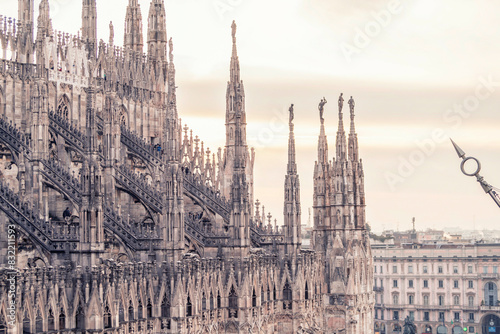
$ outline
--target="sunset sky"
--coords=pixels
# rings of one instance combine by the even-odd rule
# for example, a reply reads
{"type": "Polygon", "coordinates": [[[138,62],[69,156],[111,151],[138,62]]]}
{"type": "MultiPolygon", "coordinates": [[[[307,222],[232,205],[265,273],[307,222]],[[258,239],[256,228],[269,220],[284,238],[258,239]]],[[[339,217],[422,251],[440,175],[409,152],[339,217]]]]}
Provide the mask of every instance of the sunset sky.
{"type": "MultiPolygon", "coordinates": [[[[473,178],[464,176],[459,169],[460,162],[449,140],[450,136],[469,154],[481,159],[483,176],[492,184],[500,188],[500,89],[500,3],[491,1],[441,0],[398,1],[326,0],[166,0],[168,35],[173,38],[178,90],[178,108],[180,116],[212,150],[224,145],[225,95],[231,51],[231,23],[233,19],[238,23],[237,39],[242,78],[245,86],[249,145],[256,148],[255,195],[281,224],[283,217],[283,185],[287,159],[288,107],[294,102],[298,169],[300,177],[303,223],[308,221],[308,208],[312,206],[312,176],[319,131],[318,103],[324,95],[329,102],[326,106],[326,121],[330,158],[334,155],[338,95],[353,96],[356,102],[356,125],[365,172],[367,220],[375,230],[390,229],[410,229],[412,217],[416,217],[417,229],[453,227],[481,229],[499,227],[500,211],[473,178]]],[[[114,24],[115,44],[123,44],[123,29],[127,0],[98,0],[98,36],[108,42],[110,20],[114,24]]],[[[53,28],[75,34],[81,26],[81,0],[50,0],[53,28]]],[[[0,0],[1,15],[17,17],[17,0],[0,0]]],[[[147,30],[148,0],[140,0],[144,30],[147,30]]],[[[35,4],[37,18],[39,0],[35,4]]]]}

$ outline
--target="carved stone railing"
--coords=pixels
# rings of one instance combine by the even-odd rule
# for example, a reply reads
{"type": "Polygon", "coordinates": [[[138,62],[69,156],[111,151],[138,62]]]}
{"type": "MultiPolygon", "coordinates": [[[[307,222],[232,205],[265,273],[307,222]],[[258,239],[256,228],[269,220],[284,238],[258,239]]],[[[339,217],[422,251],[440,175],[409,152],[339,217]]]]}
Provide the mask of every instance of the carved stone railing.
{"type": "Polygon", "coordinates": [[[162,169],[163,169],[164,165],[162,161],[161,152],[158,152],[157,148],[152,145],[147,143],[146,141],[130,131],[126,127],[122,125],[121,128],[121,142],[125,145],[132,151],[141,157],[149,163],[162,169]]]}
{"type": "Polygon", "coordinates": [[[66,142],[69,143],[74,144],[78,150],[83,154],[85,146],[86,140],[86,136],[70,123],[67,118],[57,111],[49,110],[49,125],[51,129],[60,135],[65,138],[66,142]]]}
{"type": "Polygon", "coordinates": [[[284,235],[283,231],[273,230],[272,226],[268,225],[268,227],[264,227],[255,223],[256,222],[250,221],[250,237],[251,239],[257,247],[273,245],[274,244],[281,244],[284,240],[284,235]]]}
{"type": "Polygon", "coordinates": [[[67,244],[70,249],[76,249],[79,237],[77,229],[58,229],[53,226],[52,222],[47,222],[39,219],[35,213],[29,208],[29,204],[21,201],[18,195],[8,188],[6,184],[0,183],[0,209],[34,241],[48,251],[64,251],[67,244]]]}
{"type": "Polygon", "coordinates": [[[215,192],[212,188],[207,186],[203,184],[191,173],[185,170],[184,175],[183,183],[184,189],[190,193],[194,196],[206,203],[208,207],[218,214],[227,222],[229,221],[230,213],[230,206],[224,197],[220,196],[220,192],[215,192]]]}
{"type": "Polygon", "coordinates": [[[218,234],[213,231],[207,230],[202,224],[201,220],[195,218],[188,215],[184,216],[185,233],[190,237],[198,242],[205,247],[209,246],[211,247],[224,246],[228,246],[229,236],[225,235],[218,234]]]}
{"type": "Polygon", "coordinates": [[[29,156],[31,152],[30,147],[30,139],[26,136],[10,122],[3,116],[0,120],[0,138],[14,150],[18,153],[23,153],[29,156]]]}
{"type": "Polygon", "coordinates": [[[45,168],[42,170],[42,174],[55,184],[55,185],[69,197],[73,199],[77,204],[81,204],[82,199],[81,192],[81,185],[78,179],[72,176],[68,170],[62,166],[55,160],[51,159],[52,160],[42,160],[42,163],[45,168]]]}
{"type": "Polygon", "coordinates": [[[150,248],[157,249],[160,245],[160,241],[159,237],[155,234],[150,234],[146,233],[140,234],[133,230],[130,225],[121,218],[119,214],[114,211],[111,207],[104,205],[104,227],[108,229],[113,233],[119,237],[120,237],[123,242],[133,250],[146,250],[150,248]]]}
{"type": "Polygon", "coordinates": [[[136,174],[129,170],[126,166],[121,165],[115,168],[116,171],[115,178],[118,183],[136,195],[139,199],[143,201],[157,212],[161,213],[163,208],[161,198],[161,194],[157,191],[143,179],[136,174]]]}
{"type": "Polygon", "coordinates": [[[47,78],[47,71],[41,67],[35,64],[31,64],[21,63],[3,59],[0,59],[0,74],[9,74],[18,77],[22,79],[35,78],[47,78]]]}

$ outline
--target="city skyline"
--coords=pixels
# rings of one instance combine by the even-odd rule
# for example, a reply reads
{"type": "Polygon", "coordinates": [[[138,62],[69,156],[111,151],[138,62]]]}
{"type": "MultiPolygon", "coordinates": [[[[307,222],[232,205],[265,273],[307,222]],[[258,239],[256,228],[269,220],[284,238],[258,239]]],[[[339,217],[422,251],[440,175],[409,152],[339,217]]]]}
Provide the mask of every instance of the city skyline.
{"type": "MultiPolygon", "coordinates": [[[[500,165],[500,136],[493,127],[500,117],[495,111],[500,105],[499,87],[500,73],[494,66],[499,47],[490,42],[495,37],[495,5],[482,3],[469,4],[453,2],[453,15],[438,16],[451,6],[451,0],[436,4],[429,1],[405,3],[374,1],[369,5],[358,2],[348,6],[338,1],[296,1],[265,3],[261,1],[167,1],[167,34],[173,38],[177,75],[179,115],[213,151],[224,143],[225,86],[228,79],[228,62],[230,55],[230,24],[234,18],[238,24],[238,47],[242,76],[245,85],[249,145],[256,148],[255,195],[277,219],[282,222],[282,189],[286,166],[288,106],[294,102],[298,168],[302,186],[302,222],[307,223],[307,208],[312,206],[312,175],[319,131],[318,102],[324,95],[327,99],[325,118],[331,159],[337,125],[337,98],[341,92],[356,99],[356,123],[366,180],[367,220],[375,229],[411,229],[411,217],[416,216],[418,228],[460,226],[481,229],[494,225],[498,210],[474,179],[461,175],[458,158],[448,138],[452,137],[468,155],[477,157],[483,164],[483,176],[493,185],[500,185],[496,166],[500,165]],[[358,43],[369,29],[373,29],[365,47],[358,43]],[[259,24],[252,21],[258,14],[259,24]]],[[[122,25],[126,5],[125,1],[100,1],[98,21],[98,37],[108,41],[110,19],[115,25],[115,45],[123,45],[122,25]]],[[[51,4],[53,29],[76,33],[80,26],[81,1],[53,0],[51,4]]],[[[3,3],[4,14],[17,17],[17,2],[3,3]]],[[[147,16],[150,1],[140,1],[143,18],[147,16]]],[[[35,8],[37,18],[38,1],[35,8]]]]}

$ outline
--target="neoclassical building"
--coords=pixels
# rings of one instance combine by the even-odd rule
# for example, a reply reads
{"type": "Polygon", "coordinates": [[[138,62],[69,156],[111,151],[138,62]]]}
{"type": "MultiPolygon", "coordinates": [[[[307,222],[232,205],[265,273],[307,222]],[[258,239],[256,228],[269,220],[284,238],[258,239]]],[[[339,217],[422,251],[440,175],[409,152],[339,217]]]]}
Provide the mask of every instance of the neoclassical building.
{"type": "Polygon", "coordinates": [[[289,125],[288,162],[285,173],[283,226],[275,227],[254,194],[253,170],[255,153],[246,140],[245,96],[236,46],[236,24],[232,25],[232,51],[226,97],[226,146],[212,151],[183,123],[177,108],[173,41],[167,36],[164,0],[152,0],[149,9],[146,41],[142,33],[142,13],[137,0],[128,0],[123,47],[115,45],[112,23],[108,43],[97,39],[97,0],[83,0],[81,33],[72,35],[52,29],[48,0],[41,0],[35,21],[33,0],[19,0],[19,19],[0,17],[0,228],[0,333],[337,333],[360,334],[373,331],[372,259],[365,225],[363,172],[354,125],[354,101],[350,99],[351,130],[347,141],[343,126],[342,104],[339,99],[339,128],[336,145],[337,155],[329,162],[326,136],[322,116],[314,183],[314,249],[301,249],[300,188],[295,151],[293,108],[289,125]]]}

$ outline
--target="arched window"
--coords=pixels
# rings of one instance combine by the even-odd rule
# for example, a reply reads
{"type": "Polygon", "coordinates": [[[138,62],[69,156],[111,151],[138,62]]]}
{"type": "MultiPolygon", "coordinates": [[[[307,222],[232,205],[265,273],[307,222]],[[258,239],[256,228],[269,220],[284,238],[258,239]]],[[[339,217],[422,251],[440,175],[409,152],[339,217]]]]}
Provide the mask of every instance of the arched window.
{"type": "Polygon", "coordinates": [[[210,309],[214,309],[214,299],[213,294],[214,293],[210,292],[210,309]]]}
{"type": "Polygon", "coordinates": [[[283,290],[283,309],[292,309],[292,305],[291,300],[292,302],[292,291],[290,285],[288,281],[286,281],[283,290]]]}
{"type": "Polygon", "coordinates": [[[454,305],[459,305],[460,301],[460,297],[458,295],[454,295],[453,299],[454,301],[454,305]]]}
{"type": "Polygon", "coordinates": [[[186,315],[187,317],[191,317],[192,315],[192,305],[191,300],[189,294],[187,298],[186,309],[186,315]]]}
{"type": "Polygon", "coordinates": [[[252,307],[256,307],[257,303],[257,297],[255,291],[255,289],[253,289],[252,298],[252,307]]]}
{"type": "Polygon", "coordinates": [[[66,118],[70,117],[69,116],[70,101],[68,97],[64,93],[59,100],[58,104],[58,108],[57,110],[60,115],[66,118]]]}
{"type": "Polygon", "coordinates": [[[128,321],[134,321],[134,310],[132,301],[129,302],[128,315],[128,321]]]}
{"type": "Polygon", "coordinates": [[[150,299],[148,299],[147,310],[147,316],[148,320],[150,318],[152,318],[152,304],[150,299]]]}
{"type": "Polygon", "coordinates": [[[55,322],[54,315],[52,309],[49,309],[48,322],[48,330],[54,330],[55,328],[55,322]]]}
{"type": "Polygon", "coordinates": [[[166,293],[163,297],[161,305],[161,317],[164,318],[170,318],[170,306],[167,297],[166,293]]]}
{"type": "Polygon", "coordinates": [[[217,299],[217,308],[221,308],[221,300],[220,293],[218,290],[217,299]]]}
{"type": "Polygon", "coordinates": [[[119,323],[121,323],[125,321],[124,310],[122,303],[120,301],[119,310],[119,323]]]}
{"type": "Polygon", "coordinates": [[[75,317],[75,325],[76,329],[85,329],[85,315],[83,309],[81,305],[79,305],[76,312],[75,317]]]}
{"type": "Polygon", "coordinates": [[[399,296],[398,294],[394,294],[393,297],[393,303],[394,305],[398,305],[399,303],[399,296]]]}
{"type": "Polygon", "coordinates": [[[206,297],[204,291],[202,294],[202,311],[205,311],[206,309],[206,297]]]}
{"type": "Polygon", "coordinates": [[[143,308],[142,301],[139,301],[138,310],[138,318],[139,320],[144,319],[143,312],[143,308]]]}
{"type": "Polygon", "coordinates": [[[23,321],[23,334],[27,333],[31,333],[31,326],[30,319],[27,313],[26,313],[24,318],[23,321]]]}
{"type": "Polygon", "coordinates": [[[231,288],[228,299],[229,307],[229,317],[232,318],[237,318],[238,316],[238,297],[235,289],[233,284],[233,286],[231,288]]]}
{"type": "Polygon", "coordinates": [[[110,328],[112,327],[111,318],[111,314],[110,309],[108,304],[106,303],[104,311],[104,328],[110,328]]]}
{"type": "Polygon", "coordinates": [[[43,320],[40,314],[38,314],[35,320],[36,333],[43,332],[43,320]]]}
{"type": "Polygon", "coordinates": [[[274,285],[273,290],[273,300],[276,300],[276,288],[274,285]]]}
{"type": "Polygon", "coordinates": [[[63,308],[61,308],[59,316],[59,330],[63,330],[66,329],[66,317],[63,308]]]}
{"type": "Polygon", "coordinates": [[[309,298],[309,293],[308,284],[306,281],[305,286],[305,299],[308,300],[309,298]]]}
{"type": "Polygon", "coordinates": [[[271,298],[269,286],[268,285],[267,294],[267,299],[269,302],[271,298]]]}

